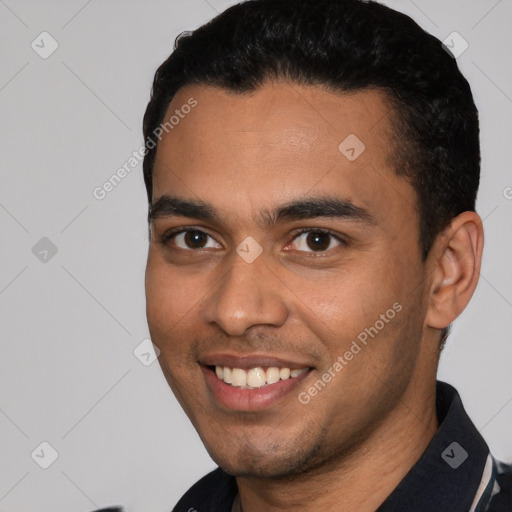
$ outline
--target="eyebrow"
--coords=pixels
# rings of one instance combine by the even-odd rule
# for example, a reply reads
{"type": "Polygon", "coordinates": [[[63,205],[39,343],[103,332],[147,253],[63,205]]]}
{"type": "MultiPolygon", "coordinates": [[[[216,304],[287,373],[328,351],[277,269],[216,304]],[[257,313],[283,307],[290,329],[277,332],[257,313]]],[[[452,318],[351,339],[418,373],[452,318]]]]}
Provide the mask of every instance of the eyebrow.
{"type": "MultiPolygon", "coordinates": [[[[376,218],[366,209],[356,205],[350,200],[336,197],[309,197],[289,202],[272,209],[261,210],[256,221],[260,228],[268,228],[287,221],[312,219],[317,218],[340,218],[372,225],[378,224],[376,218]]],[[[217,210],[211,205],[201,200],[190,200],[168,195],[163,195],[150,205],[147,222],[151,223],[160,218],[185,217],[222,224],[222,220],[217,210]]]]}

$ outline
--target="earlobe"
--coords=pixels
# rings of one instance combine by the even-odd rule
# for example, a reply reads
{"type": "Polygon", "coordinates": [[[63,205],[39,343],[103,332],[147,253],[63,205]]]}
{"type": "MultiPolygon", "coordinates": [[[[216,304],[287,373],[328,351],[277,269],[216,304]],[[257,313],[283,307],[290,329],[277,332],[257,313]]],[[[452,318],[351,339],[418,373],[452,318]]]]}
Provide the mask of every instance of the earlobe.
{"type": "Polygon", "coordinates": [[[481,218],[474,212],[464,212],[453,219],[449,226],[438,236],[431,251],[432,263],[432,277],[429,306],[426,318],[426,325],[433,328],[442,329],[452,323],[466,307],[476,288],[480,272],[484,238],[481,218]]]}

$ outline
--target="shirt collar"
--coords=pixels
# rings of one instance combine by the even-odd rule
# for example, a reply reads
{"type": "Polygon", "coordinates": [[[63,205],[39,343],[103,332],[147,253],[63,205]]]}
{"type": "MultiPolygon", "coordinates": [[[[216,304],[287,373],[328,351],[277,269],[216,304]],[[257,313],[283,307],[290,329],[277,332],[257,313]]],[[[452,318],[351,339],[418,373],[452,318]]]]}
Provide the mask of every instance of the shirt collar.
{"type": "Polygon", "coordinates": [[[487,445],[465,411],[458,393],[451,385],[438,381],[436,388],[436,406],[439,428],[424,453],[382,505],[378,508],[377,512],[429,512],[433,510],[440,512],[467,512],[470,508],[479,487],[489,451],[487,445]]]}

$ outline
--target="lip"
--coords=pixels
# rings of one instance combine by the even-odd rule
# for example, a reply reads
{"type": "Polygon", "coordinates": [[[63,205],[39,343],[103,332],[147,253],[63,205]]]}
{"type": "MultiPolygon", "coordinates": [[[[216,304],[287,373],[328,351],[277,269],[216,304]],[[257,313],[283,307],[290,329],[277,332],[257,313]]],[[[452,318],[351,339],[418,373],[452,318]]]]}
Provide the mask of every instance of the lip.
{"type": "Polygon", "coordinates": [[[289,368],[291,370],[311,367],[311,363],[306,361],[290,360],[285,358],[275,357],[261,354],[245,355],[238,355],[226,353],[220,354],[212,354],[201,357],[200,364],[207,366],[226,366],[232,368],[239,368],[247,370],[254,368],[261,367],[266,368],[270,367],[289,368]]]}
{"type": "MultiPolygon", "coordinates": [[[[312,369],[308,367],[307,371],[297,377],[287,379],[261,388],[249,389],[244,389],[227,384],[218,378],[211,366],[206,366],[202,364],[200,366],[204,376],[207,387],[216,402],[223,408],[231,411],[246,412],[253,412],[265,410],[280,403],[292,394],[299,386],[302,381],[311,373],[312,369]]],[[[269,366],[279,366],[273,364],[269,366]]]]}

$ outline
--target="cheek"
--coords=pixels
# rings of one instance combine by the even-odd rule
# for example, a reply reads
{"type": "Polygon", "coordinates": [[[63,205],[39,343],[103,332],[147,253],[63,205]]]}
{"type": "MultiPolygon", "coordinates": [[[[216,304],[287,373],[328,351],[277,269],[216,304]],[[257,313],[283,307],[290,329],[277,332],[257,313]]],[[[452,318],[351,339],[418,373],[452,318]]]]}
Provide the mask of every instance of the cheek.
{"type": "Polygon", "coordinates": [[[384,381],[401,389],[403,383],[408,381],[415,365],[419,347],[418,332],[421,336],[421,314],[417,313],[418,297],[411,296],[408,281],[391,260],[381,259],[379,264],[368,265],[361,261],[361,267],[355,264],[320,280],[302,280],[300,287],[296,282],[294,287],[300,300],[296,301],[300,323],[320,341],[315,345],[321,358],[320,374],[333,370],[333,365],[342,357],[342,367],[338,364],[335,376],[325,390],[318,394],[317,406],[331,402],[339,405],[333,409],[341,411],[351,410],[356,411],[361,404],[371,403],[373,408],[383,397],[375,396],[376,390],[381,388],[384,381]]]}
{"type": "Polygon", "coordinates": [[[303,322],[315,331],[321,339],[330,340],[334,348],[343,349],[344,344],[355,338],[359,333],[379,320],[379,316],[391,308],[395,302],[400,301],[402,295],[400,282],[396,278],[395,273],[383,264],[368,264],[362,257],[359,261],[346,261],[343,266],[328,274],[314,279],[292,279],[287,283],[297,299],[296,304],[303,322]]]}
{"type": "Polygon", "coordinates": [[[175,271],[158,257],[149,255],[145,282],[146,294],[146,314],[153,342],[162,350],[170,348],[165,346],[166,341],[172,340],[172,347],[179,348],[179,340],[186,338],[181,335],[190,323],[192,317],[195,313],[193,308],[204,293],[204,286],[195,279],[184,276],[180,271],[175,271]]]}

